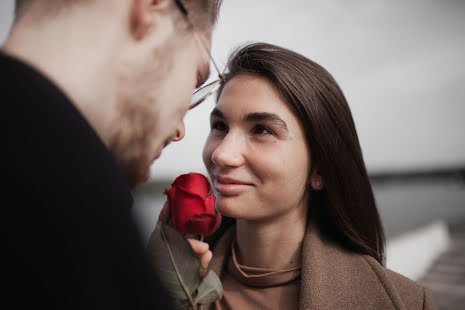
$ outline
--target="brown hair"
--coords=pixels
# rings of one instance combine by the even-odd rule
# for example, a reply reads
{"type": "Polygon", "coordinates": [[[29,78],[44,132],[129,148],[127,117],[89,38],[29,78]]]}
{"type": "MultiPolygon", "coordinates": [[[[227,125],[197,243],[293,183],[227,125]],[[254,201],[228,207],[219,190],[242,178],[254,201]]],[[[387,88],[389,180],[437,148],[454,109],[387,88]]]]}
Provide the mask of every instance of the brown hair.
{"type": "MultiPolygon", "coordinates": [[[[182,2],[188,10],[193,21],[192,22],[200,27],[204,27],[205,25],[212,26],[216,23],[218,16],[222,0],[182,0],[182,2]]],[[[70,6],[74,4],[80,4],[96,0],[23,0],[16,0],[15,5],[16,19],[24,14],[24,13],[33,2],[36,3],[40,1],[45,6],[44,11],[56,11],[70,6]]]]}
{"type": "MultiPolygon", "coordinates": [[[[267,78],[275,87],[295,113],[304,129],[306,140],[311,154],[312,172],[317,169],[323,180],[325,186],[323,190],[311,192],[309,203],[309,216],[318,226],[323,235],[336,241],[346,249],[373,257],[382,264],[384,263],[384,250],[385,240],[384,233],[367,173],[351,112],[343,93],[331,75],[321,66],[299,54],[284,48],[264,43],[254,43],[246,46],[233,53],[229,60],[224,84],[239,75],[254,75],[267,78]]],[[[313,190],[308,182],[307,187],[309,191],[313,190]]]]}

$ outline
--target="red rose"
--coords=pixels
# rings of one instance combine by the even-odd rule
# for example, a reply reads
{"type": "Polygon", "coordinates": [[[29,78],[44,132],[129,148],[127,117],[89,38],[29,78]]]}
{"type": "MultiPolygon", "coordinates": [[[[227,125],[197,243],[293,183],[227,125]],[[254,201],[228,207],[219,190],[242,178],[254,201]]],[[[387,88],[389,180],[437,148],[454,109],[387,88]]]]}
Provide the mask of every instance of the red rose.
{"type": "Polygon", "coordinates": [[[164,192],[167,195],[171,210],[171,217],[173,226],[183,234],[188,234],[188,233],[200,235],[207,237],[213,234],[218,228],[221,222],[221,215],[215,209],[215,203],[216,197],[212,194],[209,195],[210,189],[210,185],[206,177],[200,174],[194,173],[178,176],[174,182],[171,189],[164,192]]]}

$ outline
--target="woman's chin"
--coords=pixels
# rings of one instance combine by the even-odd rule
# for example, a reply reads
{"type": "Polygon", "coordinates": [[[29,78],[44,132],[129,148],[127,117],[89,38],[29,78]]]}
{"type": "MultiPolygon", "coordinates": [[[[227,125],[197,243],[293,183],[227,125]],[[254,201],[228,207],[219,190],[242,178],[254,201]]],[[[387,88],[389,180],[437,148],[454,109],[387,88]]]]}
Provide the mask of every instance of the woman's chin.
{"type": "Polygon", "coordinates": [[[218,198],[217,196],[216,205],[216,210],[221,213],[222,216],[224,216],[232,218],[239,218],[240,216],[239,208],[237,204],[238,203],[232,203],[229,201],[224,201],[229,199],[218,198]]]}

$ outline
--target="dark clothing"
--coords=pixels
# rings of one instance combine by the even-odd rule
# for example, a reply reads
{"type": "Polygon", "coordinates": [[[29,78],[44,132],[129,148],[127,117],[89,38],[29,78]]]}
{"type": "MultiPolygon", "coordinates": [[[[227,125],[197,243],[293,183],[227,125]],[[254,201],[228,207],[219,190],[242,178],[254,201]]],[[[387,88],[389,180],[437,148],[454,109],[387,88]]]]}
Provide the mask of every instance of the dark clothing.
{"type": "Polygon", "coordinates": [[[28,308],[65,309],[166,309],[168,302],[148,261],[139,233],[130,213],[132,198],[127,181],[111,154],[91,127],[62,91],[44,76],[28,65],[0,53],[0,87],[2,147],[2,184],[3,223],[7,251],[2,251],[6,261],[3,265],[2,279],[7,288],[7,300],[2,303],[12,309],[28,308]]]}

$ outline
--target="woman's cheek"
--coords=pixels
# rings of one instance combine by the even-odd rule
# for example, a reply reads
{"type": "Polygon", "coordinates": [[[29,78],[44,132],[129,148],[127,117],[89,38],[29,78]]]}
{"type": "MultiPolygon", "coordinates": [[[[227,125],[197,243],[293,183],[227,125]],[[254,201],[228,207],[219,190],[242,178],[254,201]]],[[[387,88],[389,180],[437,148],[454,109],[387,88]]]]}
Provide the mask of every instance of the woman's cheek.
{"type": "Polygon", "coordinates": [[[212,167],[212,155],[215,149],[216,149],[216,145],[214,141],[216,139],[211,135],[213,134],[210,134],[207,139],[203,150],[202,156],[204,164],[207,169],[209,173],[212,167]]]}

